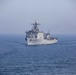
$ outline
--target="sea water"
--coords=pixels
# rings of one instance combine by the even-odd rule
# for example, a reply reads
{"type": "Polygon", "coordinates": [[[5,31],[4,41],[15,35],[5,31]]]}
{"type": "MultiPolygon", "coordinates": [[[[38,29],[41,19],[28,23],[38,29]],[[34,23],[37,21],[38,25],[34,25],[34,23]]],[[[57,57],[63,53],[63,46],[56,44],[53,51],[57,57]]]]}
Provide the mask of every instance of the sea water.
{"type": "Polygon", "coordinates": [[[57,36],[58,38],[58,42],[57,44],[49,45],[45,45],[31,46],[27,46],[25,41],[25,36],[21,35],[0,35],[0,75],[76,75],[76,36],[68,35],[63,35],[57,36]]]}

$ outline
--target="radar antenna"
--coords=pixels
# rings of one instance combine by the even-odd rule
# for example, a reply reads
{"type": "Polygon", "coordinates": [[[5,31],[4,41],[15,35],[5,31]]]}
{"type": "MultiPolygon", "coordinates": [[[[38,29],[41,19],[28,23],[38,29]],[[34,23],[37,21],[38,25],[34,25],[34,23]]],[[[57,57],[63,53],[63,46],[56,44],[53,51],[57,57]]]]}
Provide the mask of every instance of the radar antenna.
{"type": "Polygon", "coordinates": [[[32,23],[32,25],[40,25],[40,23],[38,23],[35,19],[35,23],[32,23]]]}

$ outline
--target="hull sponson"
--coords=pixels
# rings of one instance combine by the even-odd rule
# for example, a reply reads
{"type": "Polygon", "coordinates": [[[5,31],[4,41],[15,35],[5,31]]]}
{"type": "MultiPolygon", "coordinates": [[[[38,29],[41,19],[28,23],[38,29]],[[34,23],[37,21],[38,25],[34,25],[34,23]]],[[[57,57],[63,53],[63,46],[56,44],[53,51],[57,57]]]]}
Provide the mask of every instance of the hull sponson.
{"type": "Polygon", "coordinates": [[[57,39],[49,39],[51,40],[44,39],[32,38],[27,38],[27,45],[40,45],[45,44],[43,45],[48,44],[52,44],[57,43],[57,39]]]}

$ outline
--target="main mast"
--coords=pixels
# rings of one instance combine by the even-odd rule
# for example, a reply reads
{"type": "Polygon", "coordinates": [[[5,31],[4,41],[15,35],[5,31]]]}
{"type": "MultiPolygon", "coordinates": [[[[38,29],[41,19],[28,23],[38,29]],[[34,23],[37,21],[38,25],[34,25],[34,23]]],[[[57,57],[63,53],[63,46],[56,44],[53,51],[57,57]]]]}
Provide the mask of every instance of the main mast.
{"type": "Polygon", "coordinates": [[[34,32],[35,31],[39,31],[38,25],[40,25],[40,23],[38,23],[35,19],[35,23],[32,23],[33,27],[34,32]]]}

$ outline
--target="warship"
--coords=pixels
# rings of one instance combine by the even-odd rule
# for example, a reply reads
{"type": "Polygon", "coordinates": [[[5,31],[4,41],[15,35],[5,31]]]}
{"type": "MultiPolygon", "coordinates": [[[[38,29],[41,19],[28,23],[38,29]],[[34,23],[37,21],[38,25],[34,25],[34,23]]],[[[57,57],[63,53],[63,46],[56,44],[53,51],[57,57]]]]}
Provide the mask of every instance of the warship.
{"type": "Polygon", "coordinates": [[[35,20],[35,23],[32,23],[33,27],[31,30],[25,32],[26,34],[25,41],[26,39],[26,44],[29,45],[40,45],[53,44],[57,43],[58,39],[57,41],[57,38],[52,37],[51,38],[50,33],[45,33],[42,31],[40,31],[39,27],[38,29],[38,25],[40,25],[40,23],[39,23],[35,20]]]}

